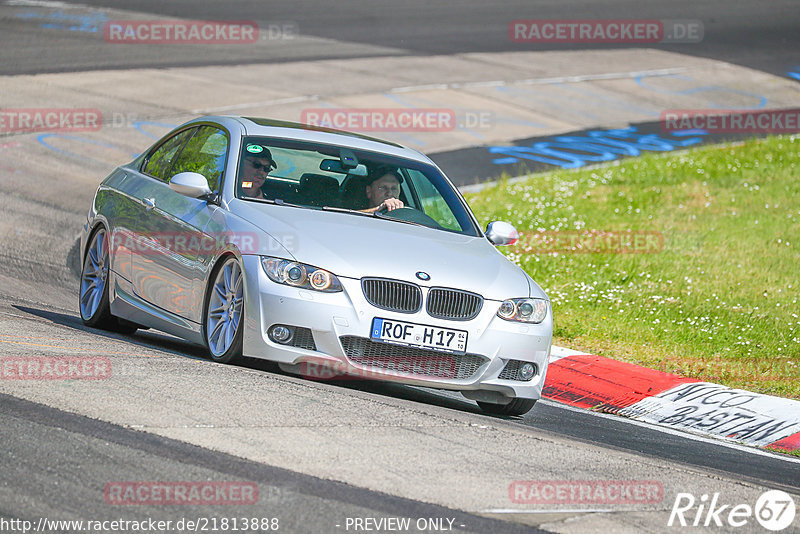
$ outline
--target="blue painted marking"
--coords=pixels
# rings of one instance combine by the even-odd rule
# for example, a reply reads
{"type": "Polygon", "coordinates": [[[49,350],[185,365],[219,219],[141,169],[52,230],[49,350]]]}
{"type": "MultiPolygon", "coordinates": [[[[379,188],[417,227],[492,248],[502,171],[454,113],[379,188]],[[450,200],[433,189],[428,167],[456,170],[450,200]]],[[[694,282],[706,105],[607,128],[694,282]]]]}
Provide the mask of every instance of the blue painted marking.
{"type": "Polygon", "coordinates": [[[707,135],[708,131],[704,129],[690,129],[686,130],[681,130],[671,131],[671,135],[679,137],[685,136],[696,135],[707,135]]]}
{"type": "Polygon", "coordinates": [[[100,163],[107,166],[108,163],[97,159],[67,151],[54,146],[44,140],[52,137],[56,138],[72,140],[103,147],[105,148],[118,149],[115,145],[78,136],[55,133],[46,133],[37,136],[37,141],[44,146],[54,151],[68,156],[100,163]]]}
{"type": "MultiPolygon", "coordinates": [[[[98,141],[76,135],[68,135],[57,133],[46,133],[38,136],[37,141],[44,146],[54,151],[71,157],[98,162],[107,165],[107,163],[90,157],[54,146],[45,140],[50,138],[61,139],[67,139],[84,143],[114,149],[122,152],[125,150],[112,143],[98,141]]],[[[138,121],[133,124],[134,129],[146,136],[153,139],[160,139],[161,137],[152,134],[141,128],[146,125],[151,125],[159,127],[163,127],[169,130],[173,129],[177,125],[156,122],[152,121],[138,121]]],[[[132,157],[138,157],[141,153],[133,153],[132,157]]]]}
{"type": "Polygon", "coordinates": [[[553,155],[553,151],[543,147],[544,143],[538,143],[530,147],[508,146],[497,146],[489,147],[489,152],[503,154],[511,157],[496,159],[492,162],[496,164],[500,161],[508,162],[518,162],[519,158],[559,166],[563,168],[575,168],[587,164],[587,162],[573,154],[562,153],[557,156],[562,159],[555,159],[546,155],[553,155]]]}
{"type": "Polygon", "coordinates": [[[93,33],[100,32],[103,26],[109,19],[102,13],[93,13],[89,15],[85,15],[69,14],[59,11],[52,13],[41,13],[30,11],[15,15],[16,18],[28,20],[41,20],[40,27],[51,29],[55,29],[93,33]]]}
{"type": "Polygon", "coordinates": [[[789,77],[799,80],[800,80],[800,72],[795,72],[791,71],[787,73],[789,77]]]}
{"type": "Polygon", "coordinates": [[[644,152],[663,152],[700,143],[707,132],[703,130],[689,130],[675,133],[676,139],[655,134],[639,134],[635,126],[622,129],[600,130],[589,131],[585,136],[555,136],[552,141],[537,142],[529,146],[492,146],[487,148],[491,154],[501,154],[507,157],[492,159],[493,164],[504,165],[516,163],[522,160],[529,160],[565,168],[578,168],[591,163],[615,160],[622,156],[637,156],[644,152]]]}

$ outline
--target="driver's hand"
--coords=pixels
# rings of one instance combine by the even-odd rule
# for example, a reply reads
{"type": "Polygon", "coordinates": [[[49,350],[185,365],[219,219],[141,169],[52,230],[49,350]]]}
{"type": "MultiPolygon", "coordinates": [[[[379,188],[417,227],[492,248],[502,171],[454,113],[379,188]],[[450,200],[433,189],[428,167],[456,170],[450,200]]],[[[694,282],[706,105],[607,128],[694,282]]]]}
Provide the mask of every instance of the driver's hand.
{"type": "Polygon", "coordinates": [[[403,202],[396,198],[389,198],[384,201],[379,207],[379,211],[382,210],[391,211],[395,209],[403,208],[404,206],[403,202]]]}

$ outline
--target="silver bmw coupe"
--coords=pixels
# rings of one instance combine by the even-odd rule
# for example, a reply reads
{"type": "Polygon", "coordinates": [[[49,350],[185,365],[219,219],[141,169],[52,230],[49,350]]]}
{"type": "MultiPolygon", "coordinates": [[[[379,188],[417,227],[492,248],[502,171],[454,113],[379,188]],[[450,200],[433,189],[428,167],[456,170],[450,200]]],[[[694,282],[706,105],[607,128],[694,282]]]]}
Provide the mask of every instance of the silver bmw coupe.
{"type": "Polygon", "coordinates": [[[99,185],[82,231],[79,306],[84,324],[133,334],[137,328],[155,328],[207,347],[213,361],[228,363],[242,356],[276,361],[285,371],[314,379],[348,376],[459,391],[492,415],[523,415],[541,396],[552,340],[552,310],[546,294],[525,272],[505,258],[495,247],[514,243],[518,236],[511,224],[493,221],[484,233],[459,192],[431,160],[415,150],[357,134],[267,119],[209,116],[190,121],[165,136],[132,162],[118,167],[99,185]]]}

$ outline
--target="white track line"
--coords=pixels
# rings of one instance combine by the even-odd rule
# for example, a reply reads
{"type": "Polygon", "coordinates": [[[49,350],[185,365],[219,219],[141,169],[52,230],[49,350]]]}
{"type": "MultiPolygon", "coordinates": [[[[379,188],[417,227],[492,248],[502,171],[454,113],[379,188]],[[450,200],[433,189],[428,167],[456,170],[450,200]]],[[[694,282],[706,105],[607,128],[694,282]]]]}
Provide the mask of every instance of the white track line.
{"type": "Polygon", "coordinates": [[[501,80],[470,82],[459,82],[443,84],[431,84],[393,88],[388,91],[394,93],[403,93],[420,91],[489,87],[504,86],[513,84],[526,85],[545,85],[565,83],[577,83],[587,81],[622,79],[636,78],[642,76],[656,77],[661,76],[667,76],[687,72],[687,68],[678,67],[672,68],[637,71],[580,75],[544,78],[535,78],[519,80],[501,80]]]}

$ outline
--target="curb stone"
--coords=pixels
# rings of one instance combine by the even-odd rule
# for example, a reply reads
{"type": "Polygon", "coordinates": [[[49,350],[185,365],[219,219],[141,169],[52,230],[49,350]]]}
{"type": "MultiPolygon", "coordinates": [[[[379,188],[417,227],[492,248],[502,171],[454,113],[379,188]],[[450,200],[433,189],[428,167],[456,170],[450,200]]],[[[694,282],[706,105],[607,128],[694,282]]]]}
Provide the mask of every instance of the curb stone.
{"type": "Polygon", "coordinates": [[[756,393],[653,370],[628,363],[553,346],[542,395],[546,398],[569,405],[618,415],[684,431],[757,447],[787,451],[800,450],[800,401],[756,393]]]}

